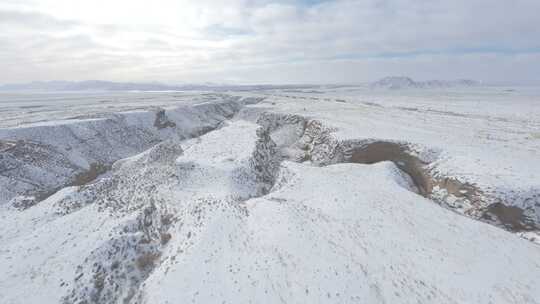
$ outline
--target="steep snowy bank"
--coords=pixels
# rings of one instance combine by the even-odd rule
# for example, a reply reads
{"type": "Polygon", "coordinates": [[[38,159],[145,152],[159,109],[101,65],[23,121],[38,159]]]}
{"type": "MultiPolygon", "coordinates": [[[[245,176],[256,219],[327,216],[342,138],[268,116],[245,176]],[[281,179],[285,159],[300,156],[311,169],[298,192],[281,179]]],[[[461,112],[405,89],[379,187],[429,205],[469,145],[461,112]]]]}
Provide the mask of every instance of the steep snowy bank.
{"type": "Polygon", "coordinates": [[[45,198],[64,186],[83,184],[107,170],[114,161],[139,153],[166,139],[174,139],[178,140],[195,137],[216,128],[224,121],[230,118],[245,104],[259,101],[258,99],[242,98],[219,94],[219,99],[198,104],[167,109],[158,108],[127,112],[106,114],[96,118],[76,119],[38,123],[16,127],[0,129],[0,142],[4,148],[0,149],[0,205],[19,195],[25,195],[16,199],[13,203],[23,208],[31,205],[45,198]]]}
{"type": "MultiPolygon", "coordinates": [[[[389,107],[350,100],[338,103],[334,99],[297,94],[296,96],[278,94],[267,98],[265,102],[254,107],[269,108],[273,116],[292,117],[303,122],[299,124],[292,122],[299,133],[300,138],[293,153],[289,148],[287,154],[294,154],[293,159],[310,159],[316,163],[323,164],[347,161],[369,163],[385,160],[391,160],[418,180],[419,190],[452,209],[475,218],[484,220],[513,231],[537,230],[540,223],[540,168],[535,160],[540,158],[539,141],[527,135],[538,132],[539,121],[524,120],[520,111],[515,119],[509,114],[505,118],[464,114],[458,115],[434,111],[411,111],[397,107],[389,107]],[[306,154],[304,150],[310,146],[317,147],[314,151],[306,154]],[[321,133],[314,137],[309,132],[321,133]],[[305,128],[307,136],[302,135],[305,128]]],[[[278,125],[282,125],[281,118],[271,118],[278,125]]],[[[526,233],[527,238],[539,238],[533,234],[526,233]]],[[[290,127],[277,129],[284,130],[290,127]]]]}

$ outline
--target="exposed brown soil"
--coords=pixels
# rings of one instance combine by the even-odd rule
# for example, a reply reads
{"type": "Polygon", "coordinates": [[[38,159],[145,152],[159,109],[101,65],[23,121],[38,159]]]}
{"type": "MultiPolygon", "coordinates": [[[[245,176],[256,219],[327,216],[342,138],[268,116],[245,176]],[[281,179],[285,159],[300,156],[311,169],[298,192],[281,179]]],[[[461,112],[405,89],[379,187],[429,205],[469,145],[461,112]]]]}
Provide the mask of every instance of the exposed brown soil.
{"type": "Polygon", "coordinates": [[[92,163],[89,168],[89,169],[76,175],[75,174],[74,180],[71,184],[71,186],[81,186],[89,183],[96,179],[98,176],[110,170],[111,166],[99,163],[92,163]]]}
{"type": "Polygon", "coordinates": [[[419,159],[413,156],[408,152],[408,148],[404,145],[398,143],[378,141],[356,148],[354,148],[348,162],[366,164],[372,164],[383,161],[393,161],[398,167],[409,175],[422,196],[427,196],[431,193],[433,186],[432,180],[423,167],[425,164],[419,159]]]}
{"type": "Polygon", "coordinates": [[[477,206],[479,215],[475,216],[481,220],[504,228],[511,231],[524,231],[537,229],[534,222],[527,218],[523,209],[515,206],[509,206],[499,202],[491,204],[482,209],[482,198],[483,192],[474,185],[461,182],[459,180],[451,178],[437,179],[432,176],[426,168],[427,164],[423,162],[417,157],[413,155],[406,145],[390,142],[377,141],[372,143],[366,144],[353,148],[350,158],[345,161],[349,162],[367,164],[371,164],[383,161],[392,161],[402,170],[409,175],[418,189],[420,194],[428,198],[432,198],[433,187],[437,186],[455,197],[467,199],[473,206],[477,206]]]}
{"type": "Polygon", "coordinates": [[[523,209],[513,206],[507,206],[501,203],[495,203],[488,206],[486,211],[482,214],[482,219],[490,221],[498,220],[503,226],[509,230],[514,231],[526,231],[535,229],[535,225],[530,221],[528,221],[523,209]]]}
{"type": "Polygon", "coordinates": [[[176,125],[175,123],[169,120],[165,113],[165,110],[163,109],[160,110],[156,112],[156,117],[153,125],[158,129],[162,129],[170,127],[175,127],[176,125]]]}
{"type": "Polygon", "coordinates": [[[80,186],[88,184],[95,180],[98,176],[110,170],[111,166],[99,163],[92,163],[88,170],[81,172],[74,176],[73,182],[64,186],[49,190],[38,190],[32,193],[30,197],[23,199],[18,200],[12,205],[16,208],[23,210],[31,207],[53,195],[60,190],[65,187],[70,186],[80,186]]]}

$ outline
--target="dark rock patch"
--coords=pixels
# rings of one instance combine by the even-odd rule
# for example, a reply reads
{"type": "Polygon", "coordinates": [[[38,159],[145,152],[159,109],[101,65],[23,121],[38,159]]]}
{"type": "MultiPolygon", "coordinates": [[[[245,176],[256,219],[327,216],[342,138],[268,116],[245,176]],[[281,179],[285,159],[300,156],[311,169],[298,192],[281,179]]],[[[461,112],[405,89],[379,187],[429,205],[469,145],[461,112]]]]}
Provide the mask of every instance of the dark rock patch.
{"type": "Polygon", "coordinates": [[[156,117],[153,125],[158,129],[171,128],[176,127],[176,123],[170,121],[166,115],[165,110],[161,109],[156,112],[156,117]]]}

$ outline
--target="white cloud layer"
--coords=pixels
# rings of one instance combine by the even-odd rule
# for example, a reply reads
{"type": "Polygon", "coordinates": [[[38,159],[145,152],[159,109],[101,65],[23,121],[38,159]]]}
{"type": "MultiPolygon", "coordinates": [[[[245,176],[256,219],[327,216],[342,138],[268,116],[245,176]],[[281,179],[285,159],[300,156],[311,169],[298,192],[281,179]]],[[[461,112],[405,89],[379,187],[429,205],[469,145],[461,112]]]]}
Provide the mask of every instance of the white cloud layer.
{"type": "Polygon", "coordinates": [[[95,0],[91,1],[63,0],[3,0],[0,7],[0,82],[64,79],[70,80],[101,79],[122,81],[213,82],[268,83],[312,83],[361,82],[392,74],[408,75],[422,79],[433,78],[446,79],[464,77],[488,81],[536,83],[540,82],[540,20],[540,0],[428,0],[300,1],[228,0],[209,1],[165,0],[95,0]]]}

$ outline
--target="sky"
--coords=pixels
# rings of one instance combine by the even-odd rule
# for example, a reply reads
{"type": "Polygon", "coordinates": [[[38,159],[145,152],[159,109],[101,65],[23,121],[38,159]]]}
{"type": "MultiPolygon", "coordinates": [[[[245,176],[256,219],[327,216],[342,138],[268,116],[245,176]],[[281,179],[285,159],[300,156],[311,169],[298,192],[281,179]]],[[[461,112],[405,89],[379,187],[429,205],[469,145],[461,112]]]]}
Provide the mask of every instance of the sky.
{"type": "Polygon", "coordinates": [[[57,80],[85,80],[94,79],[118,81],[181,83],[199,83],[206,82],[236,84],[355,83],[370,81],[389,75],[409,76],[419,80],[467,78],[495,83],[540,84],[540,0],[396,0],[330,1],[304,0],[299,1],[233,0],[86,0],[0,0],[0,83],[57,80]]]}

